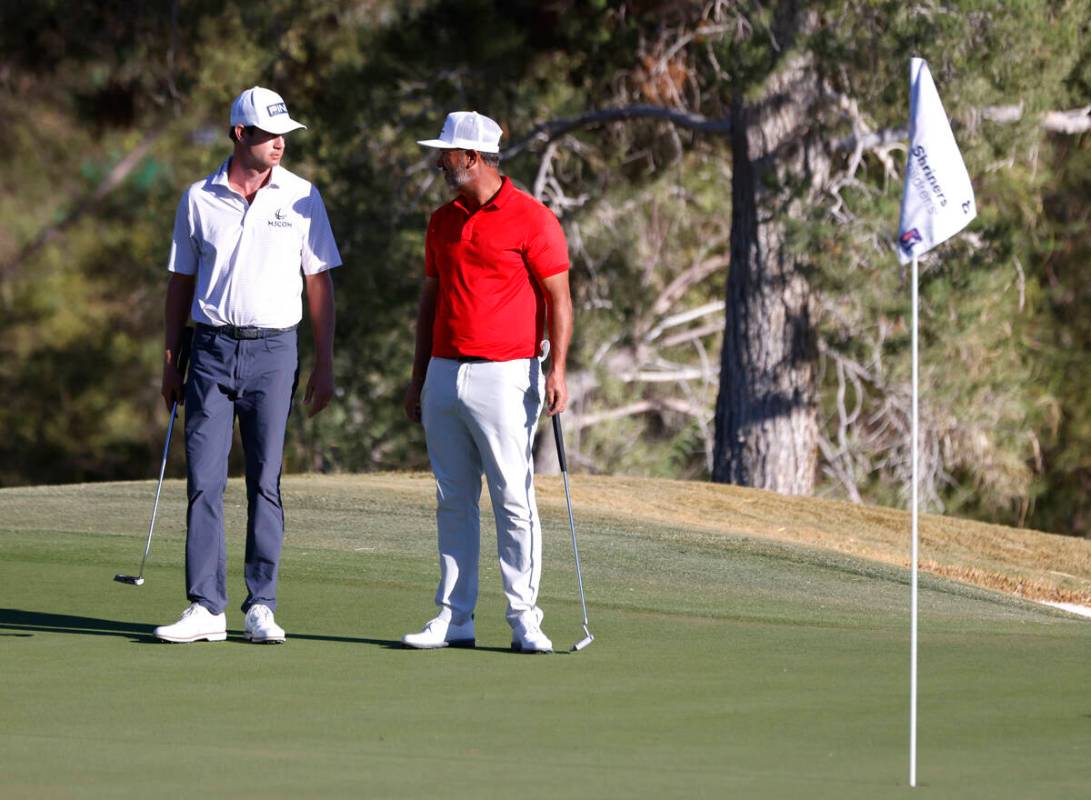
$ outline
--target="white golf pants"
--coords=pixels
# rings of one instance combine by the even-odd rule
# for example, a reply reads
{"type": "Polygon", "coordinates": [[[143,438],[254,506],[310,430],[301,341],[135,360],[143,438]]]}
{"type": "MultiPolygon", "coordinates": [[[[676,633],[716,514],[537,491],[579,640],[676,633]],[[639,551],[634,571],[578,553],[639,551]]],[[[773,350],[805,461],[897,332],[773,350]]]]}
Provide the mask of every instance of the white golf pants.
{"type": "Polygon", "coordinates": [[[541,533],[533,486],[532,444],[544,397],[544,379],[538,358],[498,362],[469,362],[432,357],[422,392],[422,416],[428,451],[437,486],[437,516],[440,580],[436,595],[440,616],[460,625],[471,618],[477,601],[480,545],[479,503],[482,473],[486,477],[496,521],[498,555],[503,588],[508,600],[507,619],[513,627],[518,623],[540,625],[543,613],[536,605],[541,574],[541,533]]]}

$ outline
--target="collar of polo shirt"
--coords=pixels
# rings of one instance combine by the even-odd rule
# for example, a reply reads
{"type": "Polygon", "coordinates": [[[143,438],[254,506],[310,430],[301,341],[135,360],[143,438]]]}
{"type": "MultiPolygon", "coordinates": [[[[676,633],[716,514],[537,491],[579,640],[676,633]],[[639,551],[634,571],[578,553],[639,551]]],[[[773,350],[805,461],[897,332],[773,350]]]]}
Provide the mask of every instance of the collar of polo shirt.
{"type": "MultiPolygon", "coordinates": [[[[478,208],[477,210],[482,210],[492,208],[498,209],[503,207],[507,203],[511,196],[514,189],[507,176],[501,176],[501,186],[489,201],[478,208]]],[[[473,209],[467,204],[466,199],[460,194],[452,200],[453,203],[468,213],[473,213],[473,209]]]]}
{"type": "MultiPolygon", "coordinates": [[[[234,193],[234,190],[230,188],[228,177],[231,157],[228,157],[221,165],[220,169],[215,174],[212,179],[213,184],[227,188],[234,193]]],[[[278,164],[272,167],[268,181],[262,188],[281,188],[282,182],[282,177],[286,170],[283,166],[278,164]]]]}

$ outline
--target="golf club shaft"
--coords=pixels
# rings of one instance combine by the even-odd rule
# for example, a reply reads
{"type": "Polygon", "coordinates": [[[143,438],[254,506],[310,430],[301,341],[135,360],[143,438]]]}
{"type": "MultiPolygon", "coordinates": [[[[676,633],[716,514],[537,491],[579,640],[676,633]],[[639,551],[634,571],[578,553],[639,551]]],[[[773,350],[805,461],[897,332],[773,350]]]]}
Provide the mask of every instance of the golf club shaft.
{"type": "Polygon", "coordinates": [[[562,472],[565,489],[569,515],[571,536],[579,591],[579,595],[583,617],[583,622],[585,629],[589,624],[583,584],[582,579],[582,573],[576,537],[573,513],[568,481],[567,469],[562,472]]]}
{"type": "Polygon", "coordinates": [[[173,429],[177,413],[177,399],[172,404],[167,432],[164,446],[156,493],[148,531],[146,545],[137,579],[142,579],[144,568],[150,549],[161,491],[163,483],[173,429]]]}
{"type": "MultiPolygon", "coordinates": [[[[154,502],[144,551],[138,575],[134,576],[119,574],[115,576],[115,581],[139,586],[143,584],[143,573],[149,553],[163,484],[173,431],[181,396],[176,394],[172,401],[168,426],[163,449],[154,502]]],[[[183,392],[188,362],[192,346],[193,328],[185,325],[182,330],[175,355],[174,365],[182,380],[183,392]]]]}
{"type": "Polygon", "coordinates": [[[589,624],[582,577],[582,572],[578,549],[574,519],[568,476],[566,457],[559,412],[552,417],[557,452],[565,490],[574,558],[575,562],[581,607],[585,631],[590,635],[586,628],[589,624]]]}

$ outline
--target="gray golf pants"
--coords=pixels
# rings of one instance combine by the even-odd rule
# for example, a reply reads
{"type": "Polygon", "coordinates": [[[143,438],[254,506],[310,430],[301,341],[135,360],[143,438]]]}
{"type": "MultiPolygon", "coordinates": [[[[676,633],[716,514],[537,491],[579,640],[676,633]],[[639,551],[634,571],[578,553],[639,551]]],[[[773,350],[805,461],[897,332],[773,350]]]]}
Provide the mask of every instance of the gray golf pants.
{"type": "Polygon", "coordinates": [[[477,601],[480,542],[479,504],[482,473],[486,477],[496,521],[498,555],[509,624],[541,624],[542,612],[537,606],[542,558],[542,539],[533,486],[532,444],[544,397],[544,381],[538,359],[467,363],[435,357],[430,361],[422,394],[422,417],[429,455],[437,486],[437,516],[440,580],[436,595],[439,616],[460,625],[471,617],[477,601]]]}
{"type": "Polygon", "coordinates": [[[194,337],[191,363],[185,393],[185,429],[188,487],[186,562],[187,595],[190,601],[199,603],[215,614],[227,608],[227,560],[223,513],[223,502],[234,423],[237,416],[245,455],[248,516],[244,574],[249,594],[242,606],[244,611],[258,602],[275,610],[277,575],[284,528],[280,481],[286,426],[298,374],[297,335],[294,330],[271,335],[265,338],[238,340],[205,327],[197,327],[194,337]]]}

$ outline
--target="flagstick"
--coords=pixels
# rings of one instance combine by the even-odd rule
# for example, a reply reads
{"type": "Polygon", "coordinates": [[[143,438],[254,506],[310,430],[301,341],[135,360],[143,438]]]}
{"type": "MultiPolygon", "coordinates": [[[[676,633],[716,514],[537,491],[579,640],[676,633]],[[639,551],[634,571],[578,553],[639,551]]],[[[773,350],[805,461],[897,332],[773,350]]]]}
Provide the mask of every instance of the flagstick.
{"type": "Polygon", "coordinates": [[[912,788],[916,786],[917,726],[917,669],[918,619],[918,413],[918,396],[919,392],[918,375],[918,260],[915,253],[912,260],[912,408],[911,427],[912,477],[911,502],[912,550],[911,563],[911,657],[910,680],[910,768],[909,783],[912,788]]]}
{"type": "Polygon", "coordinates": [[[919,257],[962,230],[976,215],[973,187],[927,65],[923,59],[914,57],[910,61],[910,107],[909,142],[898,232],[903,262],[906,251],[912,258],[912,388],[911,443],[912,463],[911,514],[912,524],[910,712],[910,763],[909,786],[916,787],[918,685],[919,471],[919,257]],[[941,181],[943,196],[957,199],[937,207],[923,186],[928,183],[938,194],[941,181]]]}

